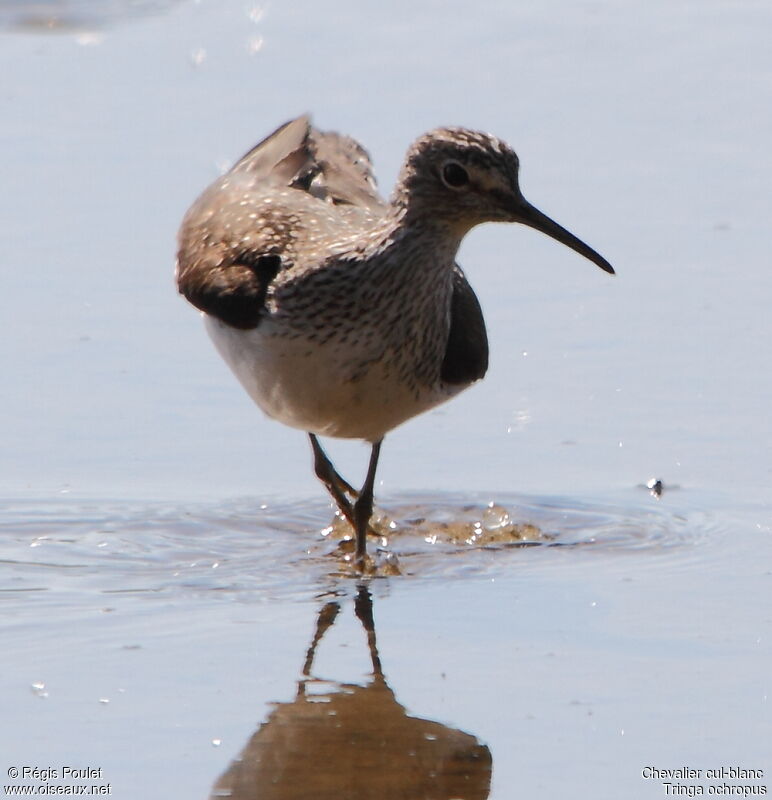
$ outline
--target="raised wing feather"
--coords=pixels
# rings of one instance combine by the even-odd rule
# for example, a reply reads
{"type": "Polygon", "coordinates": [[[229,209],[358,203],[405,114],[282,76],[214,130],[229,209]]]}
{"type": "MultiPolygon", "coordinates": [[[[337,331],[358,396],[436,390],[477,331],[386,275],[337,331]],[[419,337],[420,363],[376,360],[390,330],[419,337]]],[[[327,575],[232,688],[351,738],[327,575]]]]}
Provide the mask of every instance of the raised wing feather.
{"type": "Polygon", "coordinates": [[[297,252],[310,244],[302,240],[302,218],[314,219],[316,230],[308,234],[308,240],[322,230],[329,235],[350,227],[354,210],[357,219],[372,220],[381,215],[387,206],[378,195],[368,153],[351,137],[322,132],[311,126],[309,116],[302,116],[280,127],[241,158],[233,168],[204,191],[185,216],[179,235],[177,278],[179,291],[195,306],[234,327],[246,329],[258,326],[270,283],[280,271],[293,265],[297,252]]]}

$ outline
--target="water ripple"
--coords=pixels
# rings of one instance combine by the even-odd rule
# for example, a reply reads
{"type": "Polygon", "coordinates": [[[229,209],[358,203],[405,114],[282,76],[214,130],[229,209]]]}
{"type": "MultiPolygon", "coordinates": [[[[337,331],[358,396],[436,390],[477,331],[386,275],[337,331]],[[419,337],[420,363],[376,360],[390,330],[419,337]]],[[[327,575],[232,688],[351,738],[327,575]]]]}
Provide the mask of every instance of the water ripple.
{"type": "MultiPolygon", "coordinates": [[[[3,592],[46,592],[80,588],[111,595],[177,594],[191,592],[215,592],[247,598],[255,594],[263,598],[308,589],[352,573],[346,553],[350,551],[350,528],[323,503],[291,502],[259,503],[249,498],[213,504],[176,505],[81,501],[9,502],[1,503],[3,558],[0,562],[3,592]]],[[[547,567],[554,552],[581,552],[609,558],[637,555],[643,567],[662,569],[664,557],[669,568],[688,569],[708,557],[702,544],[716,538],[721,528],[710,511],[675,511],[655,501],[622,504],[579,502],[574,499],[512,496],[490,499],[445,494],[389,499],[373,520],[380,539],[369,547],[379,553],[377,575],[393,574],[448,577],[508,569],[515,559],[519,568],[547,567]]]]}

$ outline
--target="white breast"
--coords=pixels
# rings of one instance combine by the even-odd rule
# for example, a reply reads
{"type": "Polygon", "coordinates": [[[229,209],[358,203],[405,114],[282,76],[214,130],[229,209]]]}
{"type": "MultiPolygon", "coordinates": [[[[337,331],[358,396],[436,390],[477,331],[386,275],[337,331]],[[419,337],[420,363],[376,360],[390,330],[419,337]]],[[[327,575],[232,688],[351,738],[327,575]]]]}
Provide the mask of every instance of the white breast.
{"type": "Polygon", "coordinates": [[[374,350],[371,362],[362,370],[363,353],[358,353],[359,359],[355,365],[347,348],[336,341],[320,344],[301,337],[272,336],[271,321],[267,319],[257,328],[250,330],[235,329],[205,314],[206,327],[217,349],[255,403],[269,416],[287,425],[320,435],[344,438],[359,438],[372,442],[380,440],[384,434],[408,419],[449,399],[465,387],[461,386],[411,389],[394,377],[389,366],[389,360],[374,350]]]}

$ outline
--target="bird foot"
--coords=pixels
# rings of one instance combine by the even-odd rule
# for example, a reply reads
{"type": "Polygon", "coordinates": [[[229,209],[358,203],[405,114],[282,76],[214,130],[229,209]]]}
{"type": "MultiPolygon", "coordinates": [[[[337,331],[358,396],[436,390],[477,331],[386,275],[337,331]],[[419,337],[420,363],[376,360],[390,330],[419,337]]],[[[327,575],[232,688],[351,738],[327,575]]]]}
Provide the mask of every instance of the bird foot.
{"type": "Polygon", "coordinates": [[[332,554],[340,561],[347,571],[351,570],[358,575],[373,576],[380,577],[402,575],[398,558],[393,552],[383,549],[377,549],[374,556],[367,553],[357,556],[356,551],[356,541],[352,538],[341,540],[332,554]]]}

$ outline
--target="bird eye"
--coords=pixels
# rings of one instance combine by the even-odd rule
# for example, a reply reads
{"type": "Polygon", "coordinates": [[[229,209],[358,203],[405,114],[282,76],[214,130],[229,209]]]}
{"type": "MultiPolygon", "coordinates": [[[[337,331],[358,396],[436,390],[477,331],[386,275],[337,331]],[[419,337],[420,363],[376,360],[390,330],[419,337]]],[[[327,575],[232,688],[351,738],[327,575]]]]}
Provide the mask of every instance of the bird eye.
{"type": "Polygon", "coordinates": [[[459,188],[465,186],[469,181],[469,176],[465,168],[456,162],[449,162],[443,167],[442,174],[442,178],[445,184],[452,188],[459,188]]]}

